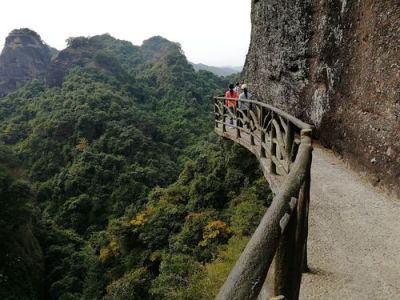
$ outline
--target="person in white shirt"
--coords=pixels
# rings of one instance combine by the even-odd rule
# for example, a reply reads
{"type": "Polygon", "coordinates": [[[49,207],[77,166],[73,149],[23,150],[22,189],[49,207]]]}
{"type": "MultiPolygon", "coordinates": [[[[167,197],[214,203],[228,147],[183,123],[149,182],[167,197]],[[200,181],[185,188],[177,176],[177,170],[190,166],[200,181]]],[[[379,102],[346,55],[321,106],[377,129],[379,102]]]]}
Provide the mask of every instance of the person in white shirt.
{"type": "Polygon", "coordinates": [[[237,82],[234,89],[238,94],[239,96],[242,91],[240,87],[240,86],[239,82],[237,82]]]}
{"type": "MultiPolygon", "coordinates": [[[[243,91],[239,96],[239,108],[243,113],[247,118],[248,116],[249,110],[251,107],[250,108],[250,103],[241,101],[240,100],[247,99],[247,100],[251,99],[252,95],[252,94],[248,92],[247,86],[248,85],[244,84],[240,87],[243,91]]],[[[247,126],[249,125],[247,122],[243,125],[248,125],[247,126]]],[[[242,125],[244,124],[240,124],[242,125]]]]}

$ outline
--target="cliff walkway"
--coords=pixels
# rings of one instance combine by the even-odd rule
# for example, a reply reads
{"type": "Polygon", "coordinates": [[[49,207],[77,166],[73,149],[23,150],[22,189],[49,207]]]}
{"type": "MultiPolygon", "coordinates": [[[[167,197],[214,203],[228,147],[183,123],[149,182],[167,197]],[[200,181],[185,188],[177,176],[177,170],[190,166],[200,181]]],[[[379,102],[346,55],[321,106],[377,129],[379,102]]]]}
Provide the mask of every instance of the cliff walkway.
{"type": "Polygon", "coordinates": [[[218,294],[217,299],[268,299],[273,296],[284,299],[400,299],[400,235],[396,233],[400,227],[400,203],[388,198],[365,182],[330,151],[319,146],[311,146],[312,127],[274,107],[253,100],[240,100],[242,109],[227,106],[227,98],[215,97],[215,133],[244,146],[256,156],[275,196],[272,205],[267,211],[256,231],[218,294]]]}
{"type": "Polygon", "coordinates": [[[308,261],[311,272],[303,275],[301,290],[301,299],[353,299],[357,300],[372,299],[400,299],[400,202],[389,198],[382,193],[365,182],[358,174],[346,167],[344,163],[331,152],[319,146],[314,146],[311,174],[311,192],[308,247],[308,261]]]}

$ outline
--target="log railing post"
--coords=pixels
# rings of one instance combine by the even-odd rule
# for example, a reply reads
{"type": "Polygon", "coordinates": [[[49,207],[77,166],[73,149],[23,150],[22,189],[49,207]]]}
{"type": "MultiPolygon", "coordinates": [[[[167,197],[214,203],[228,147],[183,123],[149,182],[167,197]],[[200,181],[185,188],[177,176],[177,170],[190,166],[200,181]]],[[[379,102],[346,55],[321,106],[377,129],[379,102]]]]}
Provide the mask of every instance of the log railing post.
{"type": "MultiPolygon", "coordinates": [[[[254,135],[257,127],[255,123],[255,121],[252,117],[253,125],[252,125],[250,121],[248,126],[250,130],[250,144],[253,146],[255,146],[255,142],[254,135]]],[[[250,112],[249,115],[250,117],[250,112]]]]}
{"type": "Polygon", "coordinates": [[[214,99],[214,112],[215,120],[214,124],[215,122],[215,126],[217,129],[219,125],[217,121],[218,107],[218,103],[219,99],[218,101],[215,97],[214,99]]]}
{"type": "Polygon", "coordinates": [[[250,144],[253,146],[255,146],[255,143],[254,134],[255,133],[251,132],[250,139],[250,144]]]}
{"type": "Polygon", "coordinates": [[[292,123],[288,120],[287,122],[287,126],[285,138],[285,143],[287,162],[288,172],[290,172],[290,167],[292,163],[292,159],[291,157],[293,144],[294,142],[294,127],[292,123]]]}
{"type": "MultiPolygon", "coordinates": [[[[270,138],[270,154],[269,152],[270,160],[270,173],[273,174],[277,174],[276,170],[276,166],[273,160],[273,157],[276,157],[276,141],[275,143],[276,135],[276,130],[273,124],[271,125],[270,138]]],[[[272,119],[274,118],[274,114],[272,112],[272,119]]]]}
{"type": "Polygon", "coordinates": [[[240,138],[241,137],[240,124],[241,126],[239,119],[239,109],[238,111],[239,100],[237,100],[236,105],[234,107],[234,113],[236,121],[236,138],[240,138]]]}
{"type": "Polygon", "coordinates": [[[307,172],[305,181],[301,191],[302,195],[302,202],[299,201],[298,214],[298,227],[296,236],[297,244],[299,245],[303,245],[302,253],[303,255],[301,265],[299,266],[300,270],[299,271],[304,273],[309,271],[307,259],[307,250],[308,228],[308,221],[310,198],[310,167],[307,172]]]}
{"type": "Polygon", "coordinates": [[[266,156],[266,151],[264,145],[265,143],[266,145],[266,135],[264,129],[264,123],[265,111],[263,107],[261,107],[260,114],[259,122],[260,130],[260,156],[263,158],[267,157],[266,156]]]}
{"type": "Polygon", "coordinates": [[[223,107],[222,111],[223,115],[222,116],[222,130],[225,134],[226,130],[226,118],[227,110],[225,104],[226,101],[225,100],[221,100],[223,101],[222,104],[222,109],[223,107]]]}
{"type": "Polygon", "coordinates": [[[298,258],[296,246],[297,212],[296,207],[293,207],[293,212],[290,216],[289,222],[286,227],[281,237],[275,258],[274,295],[284,295],[287,300],[297,300],[296,295],[296,289],[297,283],[296,281],[298,277],[296,273],[297,269],[296,267],[298,258]]]}
{"type": "MultiPolygon", "coordinates": [[[[312,155],[310,152],[309,159],[309,163],[307,167],[305,181],[301,191],[302,195],[302,201],[299,201],[298,211],[299,221],[298,233],[296,238],[299,245],[303,245],[302,254],[303,254],[302,261],[300,268],[300,272],[306,272],[310,269],[308,268],[307,255],[307,250],[308,228],[308,220],[310,199],[311,177],[311,173],[312,155]]],[[[302,143],[309,143],[312,147],[312,134],[311,130],[304,130],[304,128],[301,132],[302,143]]]]}
{"type": "MultiPolygon", "coordinates": [[[[309,152],[308,162],[304,180],[299,191],[297,205],[285,230],[281,238],[275,259],[276,266],[275,271],[275,295],[284,295],[286,299],[292,300],[297,300],[299,296],[302,274],[304,270],[306,262],[306,244],[308,228],[308,216],[310,180],[311,152],[309,152]]],[[[311,130],[303,129],[301,132],[301,143],[311,147],[311,130]]]]}

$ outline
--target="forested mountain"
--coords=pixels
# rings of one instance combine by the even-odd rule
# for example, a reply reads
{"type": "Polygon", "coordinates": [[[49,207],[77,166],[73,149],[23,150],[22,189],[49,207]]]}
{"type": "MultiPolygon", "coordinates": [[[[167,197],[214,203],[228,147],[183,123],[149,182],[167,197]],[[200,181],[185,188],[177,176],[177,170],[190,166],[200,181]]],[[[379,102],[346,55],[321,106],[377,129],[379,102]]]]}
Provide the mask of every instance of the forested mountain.
{"type": "Polygon", "coordinates": [[[233,74],[238,73],[242,71],[242,67],[238,66],[230,67],[220,67],[210,66],[200,63],[194,64],[196,63],[192,63],[192,64],[196,71],[197,70],[203,70],[211,72],[219,76],[228,76],[233,74]]]}
{"type": "Polygon", "coordinates": [[[61,51],[51,60],[45,76],[0,99],[0,244],[0,299],[211,299],[267,207],[270,195],[255,161],[246,151],[214,136],[211,96],[222,92],[229,82],[206,71],[195,71],[184,55],[179,45],[159,37],[150,38],[139,47],[106,35],[70,39],[67,48],[61,51]]]}

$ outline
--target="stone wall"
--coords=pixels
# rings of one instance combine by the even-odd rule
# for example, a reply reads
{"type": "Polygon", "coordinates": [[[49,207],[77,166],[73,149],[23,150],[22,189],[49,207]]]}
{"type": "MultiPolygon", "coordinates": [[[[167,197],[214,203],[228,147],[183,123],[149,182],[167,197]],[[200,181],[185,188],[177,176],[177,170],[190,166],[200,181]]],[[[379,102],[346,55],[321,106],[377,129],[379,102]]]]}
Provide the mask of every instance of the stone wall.
{"type": "Polygon", "coordinates": [[[324,145],[331,148],[341,155],[353,168],[362,173],[374,184],[382,187],[400,197],[400,0],[252,0],[252,24],[251,43],[243,74],[244,80],[249,83],[259,100],[273,104],[316,126],[317,130],[316,135],[324,145]]]}

